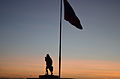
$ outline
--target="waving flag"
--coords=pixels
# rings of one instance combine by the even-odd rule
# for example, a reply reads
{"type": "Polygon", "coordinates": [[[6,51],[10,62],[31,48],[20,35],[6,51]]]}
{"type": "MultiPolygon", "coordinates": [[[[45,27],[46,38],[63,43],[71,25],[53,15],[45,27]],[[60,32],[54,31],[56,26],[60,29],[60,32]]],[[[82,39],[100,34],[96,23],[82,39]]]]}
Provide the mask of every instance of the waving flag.
{"type": "Polygon", "coordinates": [[[80,21],[76,15],[73,9],[67,0],[64,0],[64,19],[73,25],[77,28],[82,30],[83,28],[80,22],[80,21]]]}

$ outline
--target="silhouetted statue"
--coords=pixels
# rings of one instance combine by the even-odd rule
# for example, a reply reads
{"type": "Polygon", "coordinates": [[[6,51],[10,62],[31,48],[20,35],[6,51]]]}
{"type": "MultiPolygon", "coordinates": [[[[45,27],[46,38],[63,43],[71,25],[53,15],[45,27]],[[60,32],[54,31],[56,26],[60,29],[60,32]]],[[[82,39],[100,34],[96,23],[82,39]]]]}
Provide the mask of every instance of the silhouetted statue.
{"type": "Polygon", "coordinates": [[[50,70],[51,74],[52,75],[53,75],[53,71],[52,60],[50,56],[49,55],[48,53],[45,58],[46,64],[46,75],[48,75],[48,68],[50,70]]]}

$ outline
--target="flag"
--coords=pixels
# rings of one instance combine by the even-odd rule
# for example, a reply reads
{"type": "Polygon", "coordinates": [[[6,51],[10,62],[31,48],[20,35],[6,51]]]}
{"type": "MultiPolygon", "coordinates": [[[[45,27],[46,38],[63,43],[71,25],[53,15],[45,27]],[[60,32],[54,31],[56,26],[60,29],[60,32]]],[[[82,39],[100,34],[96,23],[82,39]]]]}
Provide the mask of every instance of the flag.
{"type": "Polygon", "coordinates": [[[77,28],[82,30],[83,28],[78,17],[76,15],[73,9],[67,0],[64,0],[64,19],[73,25],[77,28]]]}

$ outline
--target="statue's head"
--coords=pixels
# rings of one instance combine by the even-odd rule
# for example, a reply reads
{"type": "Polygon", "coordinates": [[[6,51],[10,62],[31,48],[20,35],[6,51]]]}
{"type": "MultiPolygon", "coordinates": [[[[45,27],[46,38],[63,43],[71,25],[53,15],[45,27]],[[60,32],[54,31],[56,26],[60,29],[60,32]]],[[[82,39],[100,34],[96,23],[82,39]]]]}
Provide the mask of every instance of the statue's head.
{"type": "Polygon", "coordinates": [[[48,53],[46,56],[47,58],[50,57],[48,53]]]}

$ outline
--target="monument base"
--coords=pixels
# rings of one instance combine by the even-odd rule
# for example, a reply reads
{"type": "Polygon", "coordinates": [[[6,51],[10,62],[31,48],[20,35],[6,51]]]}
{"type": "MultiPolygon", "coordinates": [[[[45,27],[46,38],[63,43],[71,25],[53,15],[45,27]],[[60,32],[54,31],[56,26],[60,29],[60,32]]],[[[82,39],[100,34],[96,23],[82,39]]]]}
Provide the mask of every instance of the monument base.
{"type": "Polygon", "coordinates": [[[54,75],[39,75],[39,79],[59,79],[59,77],[54,75]]]}
{"type": "MultiPolygon", "coordinates": [[[[53,75],[39,75],[39,78],[26,78],[29,79],[59,79],[59,78],[59,76],[53,75]]],[[[74,79],[72,78],[60,78],[61,79],[74,79]]]]}

